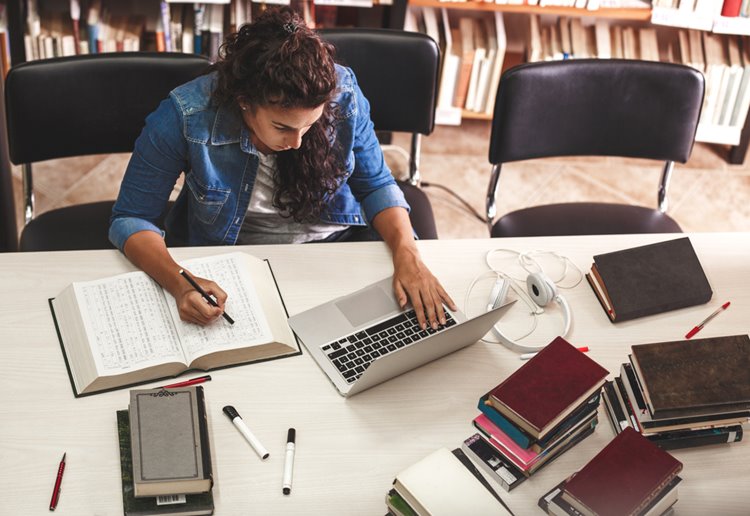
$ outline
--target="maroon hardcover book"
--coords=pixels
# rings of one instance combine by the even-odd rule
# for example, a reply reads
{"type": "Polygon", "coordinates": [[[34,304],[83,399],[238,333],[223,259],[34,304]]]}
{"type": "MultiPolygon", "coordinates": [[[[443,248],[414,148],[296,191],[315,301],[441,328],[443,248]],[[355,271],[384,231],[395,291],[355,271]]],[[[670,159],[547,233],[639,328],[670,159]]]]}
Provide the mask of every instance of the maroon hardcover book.
{"type": "Polygon", "coordinates": [[[608,371],[562,338],[563,337],[558,337],[491,391],[489,399],[495,408],[535,437],[539,438],[543,436],[584,400],[602,386],[608,371]]]}
{"type": "Polygon", "coordinates": [[[563,498],[576,508],[585,514],[595,514],[613,516],[636,515],[654,499],[659,496],[662,491],[682,469],[682,463],[629,427],[619,434],[564,485],[563,498]]]}

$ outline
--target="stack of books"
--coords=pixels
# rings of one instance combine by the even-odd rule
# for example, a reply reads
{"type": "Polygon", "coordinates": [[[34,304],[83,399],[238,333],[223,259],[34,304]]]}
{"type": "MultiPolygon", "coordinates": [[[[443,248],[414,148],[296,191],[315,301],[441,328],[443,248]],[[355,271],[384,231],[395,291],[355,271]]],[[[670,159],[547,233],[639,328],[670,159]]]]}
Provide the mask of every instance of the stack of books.
{"type": "Polygon", "coordinates": [[[681,480],[678,474],[682,469],[682,464],[666,452],[660,449],[632,429],[627,429],[618,435],[580,470],[572,475],[540,498],[538,505],[549,514],[585,516],[605,515],[609,516],[632,515],[653,516],[662,515],[670,510],[678,499],[677,486],[681,480]]]}
{"type": "Polygon", "coordinates": [[[621,366],[620,375],[605,383],[603,394],[607,415],[616,434],[631,428],[664,450],[740,441],[743,434],[742,426],[750,416],[750,336],[739,335],[636,345],[632,346],[629,361],[621,366]]]}
{"type": "Polygon", "coordinates": [[[196,516],[213,514],[213,478],[204,393],[201,385],[167,389],[140,389],[130,391],[130,404],[128,410],[117,411],[118,432],[120,449],[123,503],[124,516],[152,516],[161,515],[182,516],[196,516]]]}
{"type": "Polygon", "coordinates": [[[547,464],[592,433],[598,422],[597,414],[601,388],[609,372],[559,336],[504,381],[479,399],[478,408],[482,413],[472,421],[479,432],[464,441],[462,449],[494,483],[509,491],[547,464]]]}

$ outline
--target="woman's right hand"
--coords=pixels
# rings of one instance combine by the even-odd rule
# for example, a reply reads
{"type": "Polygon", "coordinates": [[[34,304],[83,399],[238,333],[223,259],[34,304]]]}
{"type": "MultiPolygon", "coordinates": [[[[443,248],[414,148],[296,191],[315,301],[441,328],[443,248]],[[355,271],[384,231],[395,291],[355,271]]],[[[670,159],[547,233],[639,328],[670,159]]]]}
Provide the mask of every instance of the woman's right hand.
{"type": "Polygon", "coordinates": [[[191,274],[191,276],[209,296],[212,296],[219,306],[215,307],[205,300],[201,294],[186,282],[184,288],[175,297],[180,317],[183,321],[194,323],[204,326],[210,324],[222,316],[227,297],[227,294],[214,282],[191,274]]]}

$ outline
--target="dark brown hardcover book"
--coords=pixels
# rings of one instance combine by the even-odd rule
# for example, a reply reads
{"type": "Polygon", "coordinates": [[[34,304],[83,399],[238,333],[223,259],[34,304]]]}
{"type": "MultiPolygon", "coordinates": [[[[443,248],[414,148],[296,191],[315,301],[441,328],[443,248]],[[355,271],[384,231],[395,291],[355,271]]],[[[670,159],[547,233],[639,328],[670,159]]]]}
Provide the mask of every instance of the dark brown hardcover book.
{"type": "Polygon", "coordinates": [[[637,345],[633,345],[631,357],[635,371],[643,388],[643,395],[653,419],[681,417],[696,415],[728,413],[750,409],[750,338],[747,334],[637,345]]]}
{"type": "Polygon", "coordinates": [[[500,412],[535,438],[539,438],[552,429],[602,386],[609,372],[583,353],[582,353],[561,337],[558,337],[491,391],[488,401],[500,412]]]}
{"type": "Polygon", "coordinates": [[[683,464],[631,428],[626,428],[619,434],[566,483],[561,497],[584,515],[636,515],[649,506],[655,498],[659,497],[675,478],[682,468],[683,464]]]}
{"type": "Polygon", "coordinates": [[[609,317],[615,323],[705,303],[712,298],[712,290],[694,249],[688,237],[676,239],[603,254],[595,256],[591,272],[587,277],[591,286],[609,317]]]}

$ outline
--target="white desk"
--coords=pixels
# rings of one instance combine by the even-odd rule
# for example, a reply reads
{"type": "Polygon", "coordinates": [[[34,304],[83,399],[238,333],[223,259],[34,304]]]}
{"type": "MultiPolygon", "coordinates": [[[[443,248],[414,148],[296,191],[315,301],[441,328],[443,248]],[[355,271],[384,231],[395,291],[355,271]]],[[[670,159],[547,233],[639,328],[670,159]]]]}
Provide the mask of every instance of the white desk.
{"type": "MultiPolygon", "coordinates": [[[[498,345],[481,342],[346,400],[340,397],[308,355],[212,372],[213,381],[205,384],[214,457],[216,515],[253,514],[385,514],[384,498],[396,473],[441,446],[456,448],[472,433],[478,398],[522,364],[517,355],[498,345]],[[272,455],[262,463],[220,410],[232,403],[272,455]],[[280,491],[286,429],[292,425],[298,431],[293,493],[285,498],[280,491]]],[[[67,451],[67,466],[57,513],[63,515],[122,514],[120,477],[115,411],[127,407],[127,389],[74,399],[46,301],[72,282],[108,276],[133,269],[123,256],[114,251],[0,255],[0,396],[0,515],[46,514],[59,459],[67,451]]],[[[710,304],[616,325],[610,324],[585,280],[566,294],[574,314],[570,343],[590,346],[590,356],[616,375],[632,344],[677,339],[724,301],[731,300],[733,306],[705,327],[700,336],[747,333],[750,308],[750,233],[696,234],[690,236],[715,291],[710,304]]],[[[380,243],[245,247],[244,251],[270,259],[290,314],[296,313],[392,273],[388,250],[380,243]]],[[[587,237],[419,242],[425,260],[460,306],[472,278],[486,269],[483,255],[492,248],[539,249],[559,252],[587,271],[595,254],[675,237],[675,235],[587,237]]],[[[676,514],[748,514],[750,506],[750,444],[747,437],[739,443],[673,452],[684,465],[676,514]]],[[[602,408],[595,433],[503,498],[517,514],[542,514],[536,504],[539,496],[586,462],[614,436],[602,408]]],[[[228,248],[174,249],[178,259],[235,250],[228,248]]],[[[554,329],[559,313],[543,317],[554,329]]]]}

